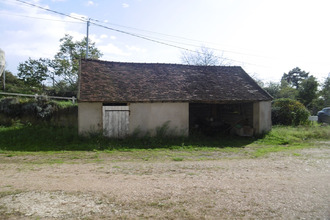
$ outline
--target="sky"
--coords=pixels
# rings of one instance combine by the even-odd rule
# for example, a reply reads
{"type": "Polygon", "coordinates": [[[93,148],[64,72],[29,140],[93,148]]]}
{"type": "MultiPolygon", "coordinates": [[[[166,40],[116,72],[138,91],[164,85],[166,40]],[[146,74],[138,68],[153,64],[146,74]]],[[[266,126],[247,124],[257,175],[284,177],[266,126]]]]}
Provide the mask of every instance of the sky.
{"type": "Polygon", "coordinates": [[[17,75],[17,66],[30,58],[53,58],[59,49],[60,39],[69,34],[76,40],[80,40],[86,36],[87,19],[91,19],[92,24],[89,28],[89,37],[103,54],[100,59],[110,61],[152,63],[182,63],[182,53],[186,50],[196,50],[203,46],[212,49],[216,55],[224,59],[227,65],[241,66],[249,75],[265,82],[279,82],[283,74],[297,67],[316,77],[319,81],[323,81],[330,72],[330,0],[324,0],[148,0],[82,0],[78,1],[68,0],[0,0],[0,48],[5,51],[6,61],[6,69],[17,75]],[[42,9],[44,8],[70,16],[66,16],[42,9]],[[99,27],[92,23],[104,25],[110,29],[99,27]],[[37,6],[28,5],[19,1],[27,2],[37,6]]]}

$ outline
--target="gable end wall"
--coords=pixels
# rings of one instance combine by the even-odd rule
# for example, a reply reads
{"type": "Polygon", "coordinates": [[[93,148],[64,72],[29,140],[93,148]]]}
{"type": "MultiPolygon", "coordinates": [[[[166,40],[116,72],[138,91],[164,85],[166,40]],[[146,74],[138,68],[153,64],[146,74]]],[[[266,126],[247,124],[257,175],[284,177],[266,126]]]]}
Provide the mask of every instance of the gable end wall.
{"type": "Polygon", "coordinates": [[[262,101],[260,102],[255,102],[253,105],[253,125],[256,136],[270,131],[272,126],[271,117],[271,101],[262,101]]]}

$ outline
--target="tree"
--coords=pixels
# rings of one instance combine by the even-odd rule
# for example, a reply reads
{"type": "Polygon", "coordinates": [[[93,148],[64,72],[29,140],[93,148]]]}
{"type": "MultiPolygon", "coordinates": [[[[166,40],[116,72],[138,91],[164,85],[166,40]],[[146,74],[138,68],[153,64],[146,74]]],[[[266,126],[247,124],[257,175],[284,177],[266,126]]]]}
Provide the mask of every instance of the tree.
{"type": "Polygon", "coordinates": [[[279,98],[279,94],[281,89],[281,85],[279,83],[273,82],[269,82],[267,86],[262,88],[269,93],[274,99],[279,98]]]}
{"type": "MultiPolygon", "coordinates": [[[[8,70],[5,70],[5,74],[6,78],[5,77],[6,87],[6,92],[19,93],[27,93],[34,94],[38,92],[39,92],[40,88],[38,87],[39,88],[31,86],[30,86],[23,81],[23,80],[18,78],[8,70]]],[[[3,82],[3,78],[1,77],[0,77],[0,84],[1,86],[3,82]]]]}
{"type": "MultiPolygon", "coordinates": [[[[45,79],[50,78],[53,82],[53,89],[52,94],[55,95],[59,94],[67,96],[72,96],[76,95],[77,91],[77,84],[79,65],[79,59],[86,57],[86,51],[87,39],[86,37],[80,41],[73,41],[73,37],[67,34],[62,38],[60,40],[61,44],[59,50],[54,57],[54,59],[49,59],[41,58],[37,60],[30,59],[19,65],[18,70],[19,71],[18,76],[26,82],[27,84],[35,86],[40,86],[45,79]]],[[[101,57],[102,53],[95,47],[95,43],[89,41],[89,58],[93,59],[97,59],[101,57]]]]}
{"type": "Polygon", "coordinates": [[[181,58],[181,59],[184,64],[202,66],[213,66],[226,65],[225,60],[227,59],[217,56],[214,52],[214,51],[209,49],[209,48],[202,46],[202,47],[194,52],[190,52],[186,51],[182,53],[181,58]]]}
{"type": "MultiPolygon", "coordinates": [[[[61,38],[60,41],[61,42],[59,51],[49,65],[51,66],[54,72],[54,75],[59,76],[63,80],[68,83],[69,86],[74,86],[77,82],[78,73],[79,67],[79,59],[86,57],[86,48],[87,40],[86,36],[83,40],[74,42],[72,36],[66,34],[65,37],[61,38]]],[[[95,43],[89,41],[89,59],[99,59],[103,54],[95,47],[95,43]]],[[[63,81],[61,84],[63,85],[63,81]]]]}
{"type": "Polygon", "coordinates": [[[46,64],[45,63],[45,59],[40,58],[39,60],[35,60],[30,58],[26,61],[24,63],[20,63],[18,67],[18,76],[27,84],[34,87],[42,87],[42,83],[48,76],[48,68],[46,64]]]}
{"type": "Polygon", "coordinates": [[[308,78],[309,73],[301,70],[301,69],[297,67],[288,72],[288,74],[284,73],[282,77],[282,80],[284,80],[288,82],[290,86],[295,87],[297,89],[299,88],[300,84],[304,79],[308,78]]]}
{"type": "Polygon", "coordinates": [[[308,108],[308,107],[313,101],[313,100],[318,98],[317,87],[318,89],[318,83],[315,77],[313,76],[311,76],[306,79],[302,80],[302,81],[298,89],[298,92],[297,99],[308,108]]]}
{"type": "Polygon", "coordinates": [[[330,72],[328,76],[329,77],[327,77],[322,86],[322,88],[320,92],[320,96],[321,94],[323,101],[324,99],[324,106],[322,107],[329,107],[330,105],[330,72]]]}
{"type": "Polygon", "coordinates": [[[280,85],[280,90],[278,94],[278,97],[276,98],[283,98],[296,99],[297,94],[297,90],[291,87],[288,82],[284,79],[282,79],[280,85]]]}

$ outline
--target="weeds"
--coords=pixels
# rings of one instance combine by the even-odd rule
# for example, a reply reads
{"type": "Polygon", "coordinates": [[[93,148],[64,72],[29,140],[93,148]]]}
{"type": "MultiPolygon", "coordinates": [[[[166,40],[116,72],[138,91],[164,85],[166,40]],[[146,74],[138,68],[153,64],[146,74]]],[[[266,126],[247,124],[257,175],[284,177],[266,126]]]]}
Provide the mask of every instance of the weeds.
{"type": "Polygon", "coordinates": [[[295,127],[287,126],[274,126],[271,132],[270,132],[256,142],[256,143],[260,144],[273,145],[291,145],[305,143],[311,140],[330,140],[330,126],[310,125],[312,126],[299,126],[295,127]]]}
{"type": "Polygon", "coordinates": [[[183,161],[185,159],[181,157],[175,157],[171,160],[176,161],[183,161]]]}
{"type": "MultiPolygon", "coordinates": [[[[230,136],[207,137],[203,136],[179,137],[158,136],[154,137],[145,136],[140,138],[136,137],[130,137],[123,139],[110,139],[105,137],[100,133],[96,133],[92,134],[87,137],[78,135],[77,127],[59,127],[23,125],[17,122],[14,126],[8,127],[0,127],[0,153],[6,154],[6,157],[14,157],[17,152],[51,152],[74,151],[85,151],[94,152],[97,157],[99,150],[109,154],[114,151],[125,152],[132,152],[139,151],[142,155],[137,156],[142,160],[147,161],[155,157],[154,154],[163,155],[158,150],[162,151],[164,156],[166,154],[175,161],[186,160],[192,152],[199,152],[200,155],[209,158],[204,152],[212,152],[221,150],[222,153],[230,154],[251,155],[255,157],[259,157],[271,152],[283,151],[289,149],[298,149],[312,146],[309,141],[318,140],[330,140],[330,127],[317,125],[293,127],[275,126],[272,131],[262,137],[258,138],[230,136]],[[184,152],[178,155],[170,152],[184,152]],[[247,150],[242,150],[247,147],[247,150]]],[[[77,159],[81,155],[72,155],[77,159]]],[[[93,158],[98,160],[100,158],[93,158]]]]}
{"type": "Polygon", "coordinates": [[[56,104],[59,108],[64,109],[64,108],[68,108],[72,107],[77,106],[77,103],[72,103],[72,101],[61,101],[53,100],[50,102],[56,104]]]}
{"type": "Polygon", "coordinates": [[[128,151],[134,149],[166,149],[175,150],[179,149],[192,150],[196,150],[206,148],[242,147],[256,140],[252,138],[232,137],[220,137],[216,138],[204,137],[178,137],[158,136],[154,137],[146,136],[140,138],[136,137],[130,137],[123,139],[110,139],[104,136],[100,133],[94,133],[87,136],[79,136],[77,127],[65,127],[43,126],[42,125],[36,126],[17,124],[15,126],[7,127],[0,127],[0,151],[94,151],[115,150],[128,151]]]}

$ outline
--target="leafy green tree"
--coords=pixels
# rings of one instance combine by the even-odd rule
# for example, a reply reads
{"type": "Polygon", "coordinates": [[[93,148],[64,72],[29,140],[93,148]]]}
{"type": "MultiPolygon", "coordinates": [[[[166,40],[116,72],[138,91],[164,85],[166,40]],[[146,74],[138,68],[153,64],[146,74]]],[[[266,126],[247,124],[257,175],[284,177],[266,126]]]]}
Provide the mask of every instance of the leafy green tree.
{"type": "MultiPolygon", "coordinates": [[[[61,42],[59,51],[49,65],[51,66],[54,72],[54,75],[58,76],[62,80],[63,80],[70,86],[76,87],[78,75],[79,65],[79,60],[86,57],[86,48],[87,40],[86,36],[82,41],[74,41],[72,36],[66,34],[60,41],[61,42]]],[[[95,43],[89,41],[89,59],[99,59],[103,54],[95,47],[95,43]]]]}
{"type": "Polygon", "coordinates": [[[311,115],[317,115],[317,112],[324,108],[324,100],[320,97],[319,97],[315,99],[308,105],[308,110],[310,111],[311,115]]]}
{"type": "Polygon", "coordinates": [[[52,89],[52,90],[48,92],[51,95],[61,96],[66,97],[70,97],[75,96],[76,84],[73,84],[71,85],[64,80],[58,80],[56,84],[52,89]]]}
{"type": "Polygon", "coordinates": [[[324,83],[323,84],[322,88],[320,92],[320,96],[321,94],[323,101],[324,99],[324,106],[322,107],[330,107],[330,72],[324,83]]]}
{"type": "MultiPolygon", "coordinates": [[[[34,94],[39,92],[40,88],[33,87],[28,85],[21,79],[20,79],[9,71],[7,70],[6,69],[4,73],[6,77],[5,82],[6,92],[21,93],[34,94]]],[[[0,77],[1,86],[3,83],[3,77],[0,77]]]]}
{"type": "Polygon", "coordinates": [[[28,60],[23,63],[20,63],[18,67],[18,76],[27,84],[34,87],[42,87],[42,82],[47,79],[48,75],[48,68],[46,64],[45,63],[45,59],[40,58],[39,60],[35,60],[30,58],[28,60]]]}
{"type": "Polygon", "coordinates": [[[289,85],[297,89],[299,88],[300,84],[303,80],[308,78],[309,73],[304,71],[297,67],[288,72],[288,74],[284,73],[282,77],[282,81],[283,80],[287,81],[289,85]]]}
{"type": "Polygon", "coordinates": [[[267,86],[262,88],[266,91],[275,99],[279,98],[279,94],[281,89],[281,87],[280,83],[273,82],[269,82],[267,86]]]}
{"type": "Polygon", "coordinates": [[[280,88],[277,98],[283,98],[296,99],[297,94],[297,90],[291,87],[288,82],[284,79],[282,79],[281,82],[280,88]]]}
{"type": "Polygon", "coordinates": [[[309,104],[311,104],[314,99],[317,99],[318,95],[318,90],[317,92],[318,87],[318,83],[316,78],[313,76],[311,76],[306,79],[302,81],[298,89],[298,93],[297,98],[302,104],[304,104],[307,108],[309,104]]]}
{"type": "MultiPolygon", "coordinates": [[[[73,96],[77,94],[77,84],[79,65],[79,60],[86,57],[86,53],[87,37],[80,41],[73,41],[73,37],[69,35],[65,35],[64,37],[60,39],[61,44],[60,45],[59,51],[55,54],[54,59],[49,59],[41,58],[38,60],[30,59],[20,64],[18,68],[18,76],[25,82],[29,85],[41,87],[43,81],[50,78],[53,82],[53,87],[50,93],[53,95],[58,95],[73,96]]],[[[89,58],[93,59],[97,59],[101,57],[102,53],[96,48],[95,43],[89,41],[89,58]]]]}

